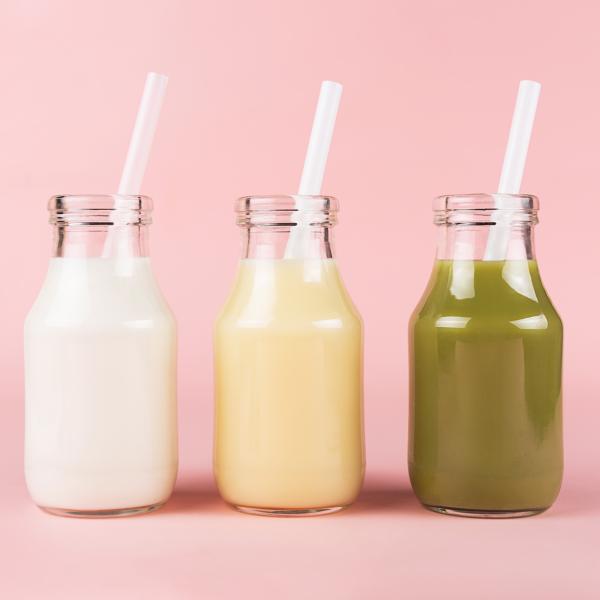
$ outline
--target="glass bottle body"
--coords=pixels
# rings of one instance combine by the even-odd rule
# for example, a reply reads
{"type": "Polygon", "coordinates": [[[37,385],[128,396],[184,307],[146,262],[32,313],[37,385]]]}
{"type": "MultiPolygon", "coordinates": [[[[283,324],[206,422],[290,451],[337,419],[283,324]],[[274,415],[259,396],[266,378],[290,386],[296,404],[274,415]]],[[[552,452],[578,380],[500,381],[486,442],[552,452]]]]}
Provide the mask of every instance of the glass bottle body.
{"type": "Polygon", "coordinates": [[[51,219],[55,226],[55,246],[45,282],[25,322],[26,433],[25,463],[26,481],[33,500],[45,510],[67,516],[119,516],[149,511],[162,505],[171,494],[177,470],[176,359],[176,322],[155,281],[147,251],[147,229],[151,200],[143,197],[87,196],[83,197],[55,197],[50,201],[51,219]]]}
{"type": "Polygon", "coordinates": [[[471,516],[496,517],[524,516],[544,511],[556,500],[562,477],[562,323],[543,286],[534,254],[532,226],[536,223],[537,199],[526,196],[506,197],[503,217],[498,219],[498,199],[482,195],[471,197],[446,197],[436,200],[440,235],[437,258],[427,290],[410,321],[410,355],[411,359],[409,469],[414,491],[425,506],[439,512],[471,516]],[[503,260],[484,260],[491,228],[501,226],[507,229],[503,260]]]}
{"type": "Polygon", "coordinates": [[[364,472],[364,452],[362,410],[362,322],[343,285],[332,252],[329,229],[335,219],[334,199],[313,197],[313,222],[304,225],[307,235],[300,258],[284,258],[291,228],[296,221],[293,198],[271,198],[241,198],[238,209],[245,239],[243,253],[233,290],[216,323],[214,338],[215,360],[215,436],[214,469],[220,493],[226,501],[242,511],[271,515],[307,515],[336,511],[352,503],[360,490],[364,472]]]}

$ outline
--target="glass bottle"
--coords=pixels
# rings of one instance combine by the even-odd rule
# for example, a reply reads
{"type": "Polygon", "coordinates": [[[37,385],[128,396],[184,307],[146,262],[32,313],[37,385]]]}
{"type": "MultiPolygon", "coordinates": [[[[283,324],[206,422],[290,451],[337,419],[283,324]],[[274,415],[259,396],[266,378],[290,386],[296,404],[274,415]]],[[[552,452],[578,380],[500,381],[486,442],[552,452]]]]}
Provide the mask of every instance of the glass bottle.
{"type": "Polygon", "coordinates": [[[413,489],[424,506],[438,512],[466,516],[495,517],[529,516],[549,508],[559,493],[563,466],[561,401],[562,323],[543,286],[534,253],[533,228],[537,222],[538,200],[533,195],[475,195],[465,196],[441,196],[434,201],[435,221],[438,228],[437,258],[426,292],[413,314],[410,325],[410,406],[409,469],[413,489]],[[488,260],[489,238],[505,239],[500,260],[488,260]]]}
{"type": "Polygon", "coordinates": [[[67,516],[118,516],[146,512],[162,505],[170,497],[177,471],[176,361],[176,322],[156,283],[148,256],[148,231],[152,202],[147,196],[55,196],[49,201],[50,221],[54,226],[54,247],[46,279],[25,323],[25,378],[26,400],[25,468],[27,485],[34,502],[46,511],[67,516]]]}
{"type": "Polygon", "coordinates": [[[334,512],[350,505],[359,493],[364,473],[364,453],[362,409],[363,379],[362,370],[363,350],[362,321],[344,287],[333,254],[331,230],[336,221],[338,202],[332,197],[319,196],[242,197],[237,204],[237,221],[243,236],[242,256],[233,290],[217,320],[214,335],[216,395],[214,469],[218,487],[223,499],[241,511],[269,515],[302,515],[334,512]],[[304,234],[301,258],[285,257],[290,245],[290,231],[301,226],[304,234]]]}

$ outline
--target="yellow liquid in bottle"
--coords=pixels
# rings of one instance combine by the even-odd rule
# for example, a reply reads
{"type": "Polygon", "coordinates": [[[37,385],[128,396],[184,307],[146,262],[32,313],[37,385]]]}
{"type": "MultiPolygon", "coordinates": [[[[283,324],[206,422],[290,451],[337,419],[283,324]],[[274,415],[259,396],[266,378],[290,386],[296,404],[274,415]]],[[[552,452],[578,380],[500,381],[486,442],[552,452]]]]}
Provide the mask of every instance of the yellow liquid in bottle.
{"type": "Polygon", "coordinates": [[[271,511],[307,511],[344,507],[353,502],[360,489],[364,472],[364,453],[362,411],[362,323],[342,283],[334,259],[283,260],[248,259],[241,261],[234,289],[216,324],[214,340],[216,409],[214,466],[219,491],[226,501],[238,507],[271,511]]]}

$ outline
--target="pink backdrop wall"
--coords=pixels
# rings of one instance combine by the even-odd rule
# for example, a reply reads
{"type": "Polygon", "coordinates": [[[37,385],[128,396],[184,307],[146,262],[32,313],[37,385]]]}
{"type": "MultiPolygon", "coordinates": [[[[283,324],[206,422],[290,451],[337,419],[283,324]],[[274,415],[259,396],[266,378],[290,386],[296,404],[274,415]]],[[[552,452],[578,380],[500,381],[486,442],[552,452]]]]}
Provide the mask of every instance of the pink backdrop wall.
{"type": "MultiPolygon", "coordinates": [[[[4,212],[0,245],[1,299],[0,442],[2,474],[14,511],[27,504],[22,475],[22,321],[41,284],[47,264],[51,233],[44,204],[55,193],[108,193],[116,189],[146,71],[167,72],[171,81],[143,189],[156,203],[151,242],[153,260],[161,285],[177,316],[180,329],[179,397],[182,480],[210,473],[212,424],[211,323],[232,281],[239,248],[231,203],[243,193],[292,193],[297,186],[320,82],[327,78],[344,82],[345,89],[323,190],[342,201],[336,247],[346,283],[366,321],[366,429],[370,480],[387,477],[393,486],[406,487],[407,320],[424,287],[435,251],[430,199],[440,193],[493,191],[497,183],[519,78],[539,79],[543,87],[523,188],[541,198],[538,255],[545,283],[566,324],[565,403],[567,473],[562,501],[565,512],[596,508],[599,488],[597,431],[600,414],[597,352],[598,246],[596,216],[600,154],[600,46],[598,38],[599,5],[592,1],[438,1],[270,0],[202,2],[166,0],[85,2],[73,0],[4,0],[0,5],[0,175],[4,212]]],[[[394,583],[393,569],[377,575],[379,581],[394,583]]]]}

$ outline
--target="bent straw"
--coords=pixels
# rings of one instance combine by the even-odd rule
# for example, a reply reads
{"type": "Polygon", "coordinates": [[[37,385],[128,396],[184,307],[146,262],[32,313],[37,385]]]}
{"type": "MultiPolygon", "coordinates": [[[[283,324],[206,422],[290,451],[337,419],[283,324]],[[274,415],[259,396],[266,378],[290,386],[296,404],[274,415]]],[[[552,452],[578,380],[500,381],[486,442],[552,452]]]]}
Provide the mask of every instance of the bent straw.
{"type": "MultiPolygon", "coordinates": [[[[151,72],[147,76],[127,154],[118,189],[118,195],[139,195],[158,122],[169,78],[165,75],[151,72]]],[[[103,252],[104,257],[109,256],[114,240],[114,232],[111,228],[107,237],[103,252]]],[[[118,197],[115,202],[115,208],[123,208],[123,203],[118,197]]],[[[123,223],[117,216],[114,221],[115,226],[123,223]]]]}
{"type": "MultiPolygon", "coordinates": [[[[311,196],[320,194],[325,170],[342,93],[343,87],[340,83],[329,81],[323,81],[321,87],[299,187],[297,196],[311,196]]],[[[292,230],[285,251],[285,258],[300,258],[305,257],[308,243],[308,229],[305,222],[306,218],[302,213],[310,203],[300,197],[295,200],[295,205],[297,212],[297,224],[292,230]]]]}
{"type": "MultiPolygon", "coordinates": [[[[520,82],[511,127],[498,188],[498,194],[518,194],[520,189],[541,88],[541,84],[534,81],[524,80],[520,82]]],[[[491,227],[485,251],[484,260],[503,260],[507,257],[508,245],[510,237],[510,229],[511,213],[507,211],[495,211],[493,215],[495,226],[491,227]]]]}

